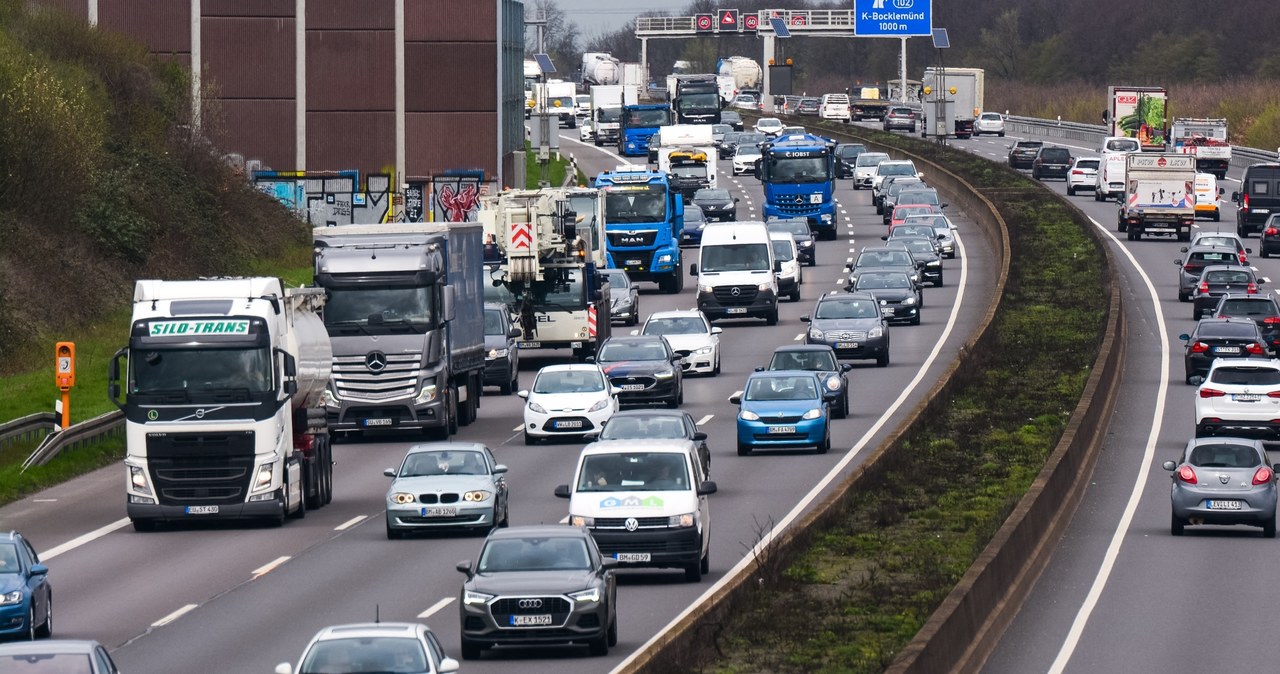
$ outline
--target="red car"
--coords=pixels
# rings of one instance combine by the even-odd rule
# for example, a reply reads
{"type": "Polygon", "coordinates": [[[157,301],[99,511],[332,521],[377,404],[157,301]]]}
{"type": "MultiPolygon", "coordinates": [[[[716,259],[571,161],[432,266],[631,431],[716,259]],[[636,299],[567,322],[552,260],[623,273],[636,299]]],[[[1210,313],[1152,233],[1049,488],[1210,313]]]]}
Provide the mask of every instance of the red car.
{"type": "Polygon", "coordinates": [[[890,232],[897,225],[901,225],[908,216],[935,214],[943,214],[939,206],[930,204],[898,204],[893,210],[889,222],[889,226],[890,232]]]}

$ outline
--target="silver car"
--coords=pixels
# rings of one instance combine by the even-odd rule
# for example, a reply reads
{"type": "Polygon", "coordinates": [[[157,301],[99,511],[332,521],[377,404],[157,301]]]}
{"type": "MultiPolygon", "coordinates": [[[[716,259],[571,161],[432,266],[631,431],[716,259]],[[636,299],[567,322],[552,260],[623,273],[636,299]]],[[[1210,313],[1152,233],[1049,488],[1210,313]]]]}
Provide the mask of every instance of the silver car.
{"type": "Polygon", "coordinates": [[[1165,461],[1163,467],[1172,473],[1171,499],[1172,503],[1171,532],[1173,536],[1182,536],[1187,525],[1213,524],[1220,525],[1242,524],[1262,527],[1264,537],[1274,538],[1276,534],[1276,512],[1277,496],[1274,473],[1280,466],[1268,466],[1266,453],[1261,440],[1231,437],[1210,438],[1194,438],[1188,441],[1179,461],[1165,461]]]}
{"type": "Polygon", "coordinates": [[[1004,118],[1000,113],[992,112],[982,112],[974,123],[973,135],[976,137],[985,134],[993,134],[1002,137],[1005,135],[1005,122],[1004,118]]]}
{"type": "Polygon", "coordinates": [[[463,528],[488,530],[507,524],[509,512],[506,478],[507,466],[497,463],[488,447],[478,443],[442,442],[413,445],[409,450],[399,469],[389,468],[384,471],[385,476],[394,478],[386,496],[386,532],[389,539],[401,538],[408,532],[432,529],[463,528]]]}
{"type": "Polygon", "coordinates": [[[608,277],[611,304],[610,317],[611,323],[620,323],[630,326],[637,325],[639,320],[639,304],[638,287],[632,283],[627,273],[621,269],[606,269],[601,272],[608,277]]]}
{"type": "Polygon", "coordinates": [[[119,674],[119,670],[104,647],[96,641],[84,640],[53,639],[0,644],[0,672],[30,672],[37,674],[44,672],[54,672],[72,674],[119,674]]]}

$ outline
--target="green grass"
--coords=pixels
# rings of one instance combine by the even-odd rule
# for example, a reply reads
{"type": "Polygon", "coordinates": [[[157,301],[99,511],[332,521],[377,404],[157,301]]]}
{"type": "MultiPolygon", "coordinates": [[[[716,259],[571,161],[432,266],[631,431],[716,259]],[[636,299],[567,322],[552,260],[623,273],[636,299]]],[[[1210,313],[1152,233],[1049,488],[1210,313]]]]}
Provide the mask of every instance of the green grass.
{"type": "MultiPolygon", "coordinates": [[[[551,152],[548,162],[544,164],[538,160],[537,151],[526,141],[525,159],[526,167],[526,189],[538,189],[540,180],[547,180],[552,187],[558,187],[564,184],[569,164],[567,156],[556,152],[551,152]]],[[[579,169],[575,175],[576,184],[586,184],[586,177],[579,169]]]]}

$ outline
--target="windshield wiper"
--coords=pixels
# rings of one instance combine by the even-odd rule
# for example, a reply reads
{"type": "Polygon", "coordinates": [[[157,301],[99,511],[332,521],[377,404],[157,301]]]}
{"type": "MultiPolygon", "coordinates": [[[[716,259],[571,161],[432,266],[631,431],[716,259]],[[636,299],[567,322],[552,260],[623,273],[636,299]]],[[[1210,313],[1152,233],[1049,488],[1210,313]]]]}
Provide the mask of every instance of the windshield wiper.
{"type": "Polygon", "coordinates": [[[349,334],[352,332],[359,332],[371,336],[372,334],[368,329],[366,325],[355,321],[344,321],[340,322],[334,322],[326,323],[326,328],[333,330],[345,332],[349,334]]]}

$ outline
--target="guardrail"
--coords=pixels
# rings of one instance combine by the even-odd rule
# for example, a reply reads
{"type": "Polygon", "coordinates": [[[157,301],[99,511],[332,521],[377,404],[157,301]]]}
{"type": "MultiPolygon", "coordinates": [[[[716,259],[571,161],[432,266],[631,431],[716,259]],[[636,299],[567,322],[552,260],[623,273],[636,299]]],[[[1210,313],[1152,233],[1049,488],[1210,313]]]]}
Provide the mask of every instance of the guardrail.
{"type": "Polygon", "coordinates": [[[43,441],[23,463],[23,471],[34,465],[44,465],[64,449],[99,441],[105,436],[123,428],[124,416],[121,411],[115,410],[76,424],[45,437],[43,441]]]}
{"type": "MultiPolygon", "coordinates": [[[[1100,125],[1009,115],[1006,119],[1006,130],[1021,133],[1030,133],[1047,137],[1096,143],[1108,134],[1108,128],[1100,125]]],[[[1232,166],[1243,168],[1253,163],[1277,161],[1278,151],[1232,145],[1232,166]]]]}
{"type": "Polygon", "coordinates": [[[6,446],[14,442],[23,440],[36,435],[45,435],[57,431],[57,415],[51,412],[42,412],[32,414],[7,422],[0,424],[0,447],[6,446]]]}

